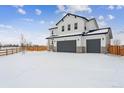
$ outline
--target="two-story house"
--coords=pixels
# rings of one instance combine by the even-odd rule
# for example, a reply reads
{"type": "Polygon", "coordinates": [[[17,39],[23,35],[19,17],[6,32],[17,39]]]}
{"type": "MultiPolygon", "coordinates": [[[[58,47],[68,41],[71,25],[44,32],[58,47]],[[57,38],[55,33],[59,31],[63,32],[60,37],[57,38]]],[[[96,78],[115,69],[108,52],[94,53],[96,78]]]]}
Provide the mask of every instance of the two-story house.
{"type": "Polygon", "coordinates": [[[107,50],[110,43],[110,39],[112,39],[112,35],[111,28],[99,28],[99,27],[95,19],[96,18],[88,19],[84,17],[69,13],[68,12],[58,23],[57,22],[55,27],[49,29],[50,31],[50,36],[46,39],[48,39],[48,48],[50,51],[63,52],[70,52],[87,53],[107,53],[107,50]]]}

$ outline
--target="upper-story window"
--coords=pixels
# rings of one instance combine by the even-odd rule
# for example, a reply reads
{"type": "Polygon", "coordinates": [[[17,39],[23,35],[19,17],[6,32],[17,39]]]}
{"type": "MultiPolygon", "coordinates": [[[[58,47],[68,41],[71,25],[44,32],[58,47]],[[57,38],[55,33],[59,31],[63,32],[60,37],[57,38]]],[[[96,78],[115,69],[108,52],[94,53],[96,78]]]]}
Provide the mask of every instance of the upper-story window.
{"type": "Polygon", "coordinates": [[[62,26],[62,33],[64,30],[64,26],[62,26]]]}
{"type": "Polygon", "coordinates": [[[86,30],[87,29],[85,25],[84,29],[86,30]]]}
{"type": "Polygon", "coordinates": [[[75,30],[78,29],[78,23],[76,23],[75,22],[74,27],[75,30]]]}
{"type": "Polygon", "coordinates": [[[54,34],[53,30],[52,32],[52,36],[54,34]]]}
{"type": "Polygon", "coordinates": [[[68,27],[68,31],[72,30],[71,29],[71,25],[69,23],[68,27]]]}

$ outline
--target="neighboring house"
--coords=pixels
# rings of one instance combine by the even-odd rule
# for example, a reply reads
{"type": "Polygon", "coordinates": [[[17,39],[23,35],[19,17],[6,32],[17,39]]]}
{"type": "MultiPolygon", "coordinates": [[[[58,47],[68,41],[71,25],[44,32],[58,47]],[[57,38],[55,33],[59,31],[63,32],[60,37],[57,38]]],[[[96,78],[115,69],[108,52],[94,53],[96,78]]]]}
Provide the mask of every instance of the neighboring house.
{"type": "Polygon", "coordinates": [[[56,25],[56,27],[52,28],[49,29],[51,34],[50,35],[47,39],[48,39],[48,48],[50,51],[61,52],[70,52],[87,53],[107,53],[108,47],[110,43],[110,39],[112,39],[112,35],[111,28],[99,28],[97,23],[95,19],[96,18],[91,19],[87,19],[87,18],[76,15],[69,13],[68,12],[56,25]]]}

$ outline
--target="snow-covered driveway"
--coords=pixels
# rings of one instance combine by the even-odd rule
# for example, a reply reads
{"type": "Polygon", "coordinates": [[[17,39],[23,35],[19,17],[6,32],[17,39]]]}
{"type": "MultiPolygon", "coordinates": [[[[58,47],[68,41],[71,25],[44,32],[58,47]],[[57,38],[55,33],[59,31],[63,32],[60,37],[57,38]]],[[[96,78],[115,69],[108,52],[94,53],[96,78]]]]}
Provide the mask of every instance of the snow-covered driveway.
{"type": "Polygon", "coordinates": [[[124,87],[124,57],[110,55],[100,54],[90,54],[64,53],[63,53],[43,52],[29,52],[25,54],[20,53],[2,57],[0,57],[0,87],[51,87],[99,87],[124,87]]]}

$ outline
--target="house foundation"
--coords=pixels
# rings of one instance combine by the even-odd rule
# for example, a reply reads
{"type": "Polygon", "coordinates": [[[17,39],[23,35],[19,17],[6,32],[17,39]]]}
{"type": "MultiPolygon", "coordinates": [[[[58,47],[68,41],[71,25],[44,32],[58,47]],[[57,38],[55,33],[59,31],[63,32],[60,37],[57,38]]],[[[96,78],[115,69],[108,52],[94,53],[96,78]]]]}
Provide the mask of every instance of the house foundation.
{"type": "Polygon", "coordinates": [[[108,52],[106,47],[101,47],[101,53],[107,53],[108,52]]]}
{"type": "Polygon", "coordinates": [[[82,47],[77,47],[76,50],[77,53],[82,53],[82,47]]]}

